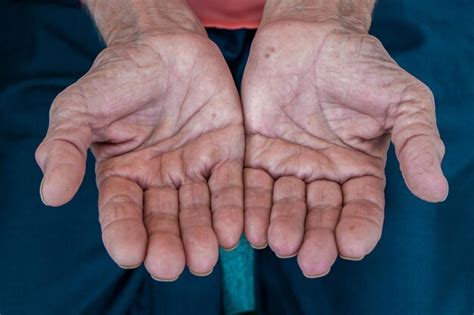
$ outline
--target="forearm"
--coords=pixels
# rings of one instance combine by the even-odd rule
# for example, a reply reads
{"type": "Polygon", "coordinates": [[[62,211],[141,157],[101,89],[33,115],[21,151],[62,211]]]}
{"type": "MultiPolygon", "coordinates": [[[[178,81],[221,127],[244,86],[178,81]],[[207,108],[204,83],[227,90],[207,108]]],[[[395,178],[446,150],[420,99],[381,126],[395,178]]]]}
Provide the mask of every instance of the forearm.
{"type": "Polygon", "coordinates": [[[336,22],[356,30],[366,32],[370,27],[375,0],[267,0],[265,6],[262,24],[284,20],[294,20],[314,22],[336,22]]]}
{"type": "Polygon", "coordinates": [[[127,42],[135,40],[151,35],[155,34],[188,31],[196,33],[205,34],[205,30],[190,8],[185,0],[116,0],[112,1],[106,0],[86,0],[84,1],[92,15],[101,34],[108,45],[119,42],[127,42]]]}

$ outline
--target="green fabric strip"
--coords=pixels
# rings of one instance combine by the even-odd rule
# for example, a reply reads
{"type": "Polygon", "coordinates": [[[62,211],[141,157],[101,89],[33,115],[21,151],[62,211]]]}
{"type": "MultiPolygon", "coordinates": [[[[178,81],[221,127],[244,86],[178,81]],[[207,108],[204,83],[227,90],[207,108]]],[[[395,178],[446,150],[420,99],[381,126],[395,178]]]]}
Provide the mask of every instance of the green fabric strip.
{"type": "Polygon", "coordinates": [[[226,251],[220,248],[220,259],[223,272],[223,288],[224,308],[225,314],[237,314],[247,312],[255,311],[254,280],[254,252],[245,237],[242,237],[237,248],[231,251],[226,251]]]}

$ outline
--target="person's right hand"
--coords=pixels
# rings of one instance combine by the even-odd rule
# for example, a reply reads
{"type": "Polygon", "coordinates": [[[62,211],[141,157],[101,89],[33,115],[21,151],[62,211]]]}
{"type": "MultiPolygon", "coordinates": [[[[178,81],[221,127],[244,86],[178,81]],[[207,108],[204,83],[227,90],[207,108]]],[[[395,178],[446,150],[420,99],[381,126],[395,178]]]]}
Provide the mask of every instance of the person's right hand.
{"type": "Polygon", "coordinates": [[[84,176],[87,151],[90,146],[96,158],[97,183],[99,190],[99,210],[103,241],[108,252],[114,261],[123,268],[135,268],[143,262],[153,278],[168,281],[177,279],[186,264],[194,274],[205,275],[211,272],[218,259],[218,244],[225,248],[232,248],[237,244],[243,228],[242,163],[244,151],[244,135],[239,97],[227,66],[217,47],[203,33],[181,32],[177,34],[166,33],[127,43],[121,42],[107,48],[99,55],[88,73],[57,96],[51,108],[49,131],[36,152],[36,159],[44,174],[40,190],[43,202],[51,206],[60,206],[70,201],[77,191],[84,176]]]}

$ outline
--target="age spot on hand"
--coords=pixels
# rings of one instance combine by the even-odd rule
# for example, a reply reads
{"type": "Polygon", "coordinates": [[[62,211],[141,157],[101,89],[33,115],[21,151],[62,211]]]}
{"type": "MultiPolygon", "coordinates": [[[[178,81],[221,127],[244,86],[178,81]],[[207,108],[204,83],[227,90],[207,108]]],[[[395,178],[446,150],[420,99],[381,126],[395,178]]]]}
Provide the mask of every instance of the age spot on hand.
{"type": "Polygon", "coordinates": [[[271,46],[270,46],[265,54],[265,58],[269,58],[271,55],[271,54],[275,52],[275,48],[271,46]]]}

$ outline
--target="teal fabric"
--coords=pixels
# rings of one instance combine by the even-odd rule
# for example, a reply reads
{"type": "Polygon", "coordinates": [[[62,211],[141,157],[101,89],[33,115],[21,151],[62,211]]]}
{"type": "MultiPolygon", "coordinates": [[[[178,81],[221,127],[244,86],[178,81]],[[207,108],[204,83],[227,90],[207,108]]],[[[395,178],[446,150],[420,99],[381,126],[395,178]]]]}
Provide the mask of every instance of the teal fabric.
{"type": "Polygon", "coordinates": [[[225,314],[236,314],[255,311],[254,264],[254,252],[245,237],[242,237],[237,248],[231,251],[220,250],[220,257],[223,274],[223,284],[224,288],[223,293],[225,314]]]}

